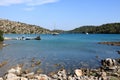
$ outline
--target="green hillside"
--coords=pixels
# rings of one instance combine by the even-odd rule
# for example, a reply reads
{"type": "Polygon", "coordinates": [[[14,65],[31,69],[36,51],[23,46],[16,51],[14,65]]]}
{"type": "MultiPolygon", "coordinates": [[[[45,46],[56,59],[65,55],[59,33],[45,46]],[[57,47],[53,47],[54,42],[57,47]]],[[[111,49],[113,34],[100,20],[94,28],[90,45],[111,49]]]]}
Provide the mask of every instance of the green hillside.
{"type": "Polygon", "coordinates": [[[105,24],[98,26],[83,26],[67,32],[72,33],[87,33],[85,32],[90,33],[100,33],[113,34],[119,34],[120,32],[120,23],[108,23],[110,24],[105,24]]]}

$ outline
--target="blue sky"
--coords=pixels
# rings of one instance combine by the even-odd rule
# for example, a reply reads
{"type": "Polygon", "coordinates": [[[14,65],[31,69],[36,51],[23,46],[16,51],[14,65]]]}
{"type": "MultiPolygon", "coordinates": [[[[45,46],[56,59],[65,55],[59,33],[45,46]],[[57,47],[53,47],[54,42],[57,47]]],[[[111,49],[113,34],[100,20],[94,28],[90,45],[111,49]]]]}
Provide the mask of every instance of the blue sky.
{"type": "Polygon", "coordinates": [[[56,29],[69,30],[82,26],[87,25],[99,25],[107,23],[120,22],[120,0],[0,0],[0,18],[7,19],[15,21],[18,21],[30,24],[38,25],[45,28],[50,29],[54,29],[54,25],[56,29]]]}

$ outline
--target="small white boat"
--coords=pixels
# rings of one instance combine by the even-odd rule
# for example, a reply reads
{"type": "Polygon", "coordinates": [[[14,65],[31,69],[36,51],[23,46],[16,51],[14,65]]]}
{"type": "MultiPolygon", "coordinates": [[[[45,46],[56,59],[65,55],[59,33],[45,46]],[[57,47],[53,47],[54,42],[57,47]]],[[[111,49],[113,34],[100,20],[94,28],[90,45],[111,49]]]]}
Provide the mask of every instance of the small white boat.
{"type": "Polygon", "coordinates": [[[26,37],[22,36],[22,37],[15,38],[18,40],[41,40],[40,36],[34,37],[26,37]]]}
{"type": "Polygon", "coordinates": [[[4,37],[4,40],[41,40],[40,36],[34,37],[29,37],[21,36],[23,37],[12,38],[4,37]]]}

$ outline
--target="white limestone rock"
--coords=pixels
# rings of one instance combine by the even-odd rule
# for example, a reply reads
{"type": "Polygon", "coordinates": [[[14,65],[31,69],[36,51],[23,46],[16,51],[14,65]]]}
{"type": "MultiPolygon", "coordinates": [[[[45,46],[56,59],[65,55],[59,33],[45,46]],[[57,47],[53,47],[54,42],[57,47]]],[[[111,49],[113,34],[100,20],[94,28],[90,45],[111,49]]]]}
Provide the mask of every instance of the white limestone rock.
{"type": "Polygon", "coordinates": [[[75,71],[76,76],[79,77],[83,75],[82,71],[83,70],[77,69],[75,71]]]}

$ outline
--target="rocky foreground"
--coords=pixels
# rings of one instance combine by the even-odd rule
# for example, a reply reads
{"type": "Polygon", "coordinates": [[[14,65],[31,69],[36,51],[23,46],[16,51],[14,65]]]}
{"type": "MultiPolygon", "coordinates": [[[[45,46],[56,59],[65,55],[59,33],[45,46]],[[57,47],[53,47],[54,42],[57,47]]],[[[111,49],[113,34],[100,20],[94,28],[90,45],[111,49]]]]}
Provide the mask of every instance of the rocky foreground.
{"type": "Polygon", "coordinates": [[[74,70],[74,74],[67,73],[65,69],[62,69],[57,72],[55,72],[48,75],[50,76],[48,76],[45,74],[30,72],[23,71],[21,66],[19,65],[15,66],[17,67],[12,68],[9,70],[8,71],[4,76],[0,77],[0,80],[120,80],[120,59],[115,59],[117,60],[109,58],[108,58],[106,59],[101,61],[102,66],[98,69],[78,69],[74,70]]]}

